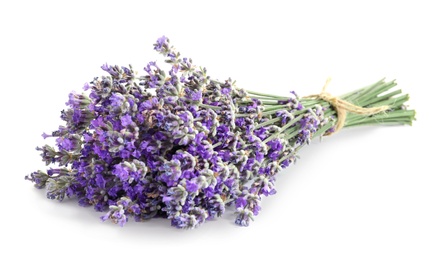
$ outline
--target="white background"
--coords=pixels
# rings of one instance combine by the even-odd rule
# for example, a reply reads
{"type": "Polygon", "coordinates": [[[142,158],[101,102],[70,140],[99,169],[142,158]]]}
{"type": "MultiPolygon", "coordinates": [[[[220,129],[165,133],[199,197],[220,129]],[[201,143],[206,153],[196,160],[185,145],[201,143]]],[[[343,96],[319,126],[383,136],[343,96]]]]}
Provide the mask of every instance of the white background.
{"type": "Polygon", "coordinates": [[[445,259],[445,188],[443,115],[445,51],[443,7],[436,1],[275,1],[201,1],[71,1],[4,1],[0,2],[1,136],[1,232],[1,259],[17,259],[25,257],[41,259],[154,259],[264,259],[268,258],[279,259],[445,259]],[[373,82],[383,77],[396,78],[403,91],[411,95],[410,107],[417,109],[417,120],[412,127],[369,127],[349,129],[302,149],[301,160],[278,175],[276,195],[263,200],[263,211],[249,228],[241,228],[233,225],[234,215],[229,210],[222,218],[190,231],[176,230],[165,220],[159,219],[143,223],[130,222],[123,228],[98,220],[101,214],[90,208],[79,208],[75,200],[61,202],[47,200],[43,191],[35,189],[22,178],[30,172],[45,168],[35,147],[43,144],[40,134],[55,130],[60,123],[59,116],[70,90],[80,91],[84,83],[105,73],[99,68],[104,63],[124,65],[131,63],[140,73],[149,60],[163,61],[152,49],[152,44],[163,34],[187,57],[192,57],[195,63],[207,67],[210,75],[220,79],[231,77],[237,80],[239,87],[282,94],[294,89],[301,95],[319,93],[327,76],[334,78],[328,90],[334,94],[341,94],[373,82]]]}

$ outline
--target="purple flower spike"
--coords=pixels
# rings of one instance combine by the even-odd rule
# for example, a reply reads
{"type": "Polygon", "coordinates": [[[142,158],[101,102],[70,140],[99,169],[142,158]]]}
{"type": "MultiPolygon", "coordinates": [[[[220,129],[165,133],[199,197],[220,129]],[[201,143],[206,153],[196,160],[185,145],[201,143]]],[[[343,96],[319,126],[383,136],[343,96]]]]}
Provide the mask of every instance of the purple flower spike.
{"type": "Polygon", "coordinates": [[[163,36],[161,36],[157,41],[154,48],[156,51],[160,51],[161,49],[164,45],[165,44],[167,43],[168,39],[167,37],[163,36]]]}
{"type": "Polygon", "coordinates": [[[45,133],[44,132],[41,136],[45,139],[49,137],[51,137],[53,136],[45,133]]]}

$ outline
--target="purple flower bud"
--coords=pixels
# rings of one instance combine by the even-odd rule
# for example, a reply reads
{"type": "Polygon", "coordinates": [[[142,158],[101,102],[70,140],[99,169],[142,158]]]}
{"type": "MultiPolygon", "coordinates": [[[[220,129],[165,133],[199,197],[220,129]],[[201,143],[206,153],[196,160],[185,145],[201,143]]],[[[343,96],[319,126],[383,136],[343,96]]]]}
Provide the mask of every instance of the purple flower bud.
{"type": "Polygon", "coordinates": [[[200,91],[195,91],[191,93],[191,99],[194,101],[200,101],[202,98],[202,92],[200,91]]]}
{"type": "Polygon", "coordinates": [[[191,181],[187,181],[186,188],[188,192],[193,193],[197,192],[199,188],[198,184],[195,183],[191,181]]]}
{"type": "Polygon", "coordinates": [[[157,41],[155,45],[154,44],[154,48],[156,51],[160,51],[163,46],[168,42],[168,38],[164,36],[161,36],[157,41]]]}
{"type": "Polygon", "coordinates": [[[53,136],[45,133],[44,132],[41,136],[45,139],[49,137],[51,137],[53,136]]]}
{"type": "Polygon", "coordinates": [[[106,189],[105,188],[106,181],[105,180],[101,174],[97,174],[95,179],[96,181],[97,186],[102,189],[106,189]]]}
{"type": "Polygon", "coordinates": [[[122,94],[118,93],[112,93],[111,97],[109,98],[111,102],[111,105],[114,107],[121,107],[125,99],[123,95],[122,97],[122,94]]]}
{"type": "Polygon", "coordinates": [[[132,124],[133,123],[132,118],[131,116],[127,114],[128,115],[125,115],[120,118],[121,120],[122,127],[123,126],[125,127],[132,124]]]}
{"type": "Polygon", "coordinates": [[[129,172],[127,168],[121,164],[116,164],[112,172],[115,176],[116,176],[122,181],[127,181],[129,178],[129,172]]]}
{"type": "Polygon", "coordinates": [[[247,205],[247,201],[245,197],[238,197],[236,200],[236,204],[235,202],[236,208],[243,208],[247,205]]]}
{"type": "Polygon", "coordinates": [[[238,225],[247,227],[248,226],[249,226],[251,220],[253,220],[253,212],[249,210],[245,209],[242,209],[238,211],[239,213],[236,218],[235,223],[238,225]]]}

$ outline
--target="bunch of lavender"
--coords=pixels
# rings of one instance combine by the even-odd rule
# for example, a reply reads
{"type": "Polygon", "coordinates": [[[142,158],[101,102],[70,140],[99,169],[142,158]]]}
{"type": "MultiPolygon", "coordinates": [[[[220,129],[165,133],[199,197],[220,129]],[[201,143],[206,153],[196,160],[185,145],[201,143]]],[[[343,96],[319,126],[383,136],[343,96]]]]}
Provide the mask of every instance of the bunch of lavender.
{"type": "Polygon", "coordinates": [[[411,124],[415,111],[406,109],[403,104],[408,100],[408,95],[400,95],[400,90],[390,91],[397,83],[381,80],[369,86],[337,98],[329,98],[323,95],[300,98],[293,92],[292,98],[260,93],[237,88],[231,80],[221,81],[210,78],[205,68],[197,68],[189,58],[182,58],[165,37],[160,37],[154,45],[154,49],[166,57],[165,62],[171,65],[169,72],[161,69],[152,61],[144,68],[146,75],[137,78],[131,66],[126,67],[103,65],[102,69],[109,74],[84,85],[85,94],[70,93],[67,104],[68,108],[62,111],[61,117],[65,124],[50,134],[43,134],[43,138],[54,137],[56,146],[45,145],[38,148],[46,165],[52,165],[47,171],[35,171],[25,178],[35,183],[36,188],[46,188],[47,198],[61,200],[67,197],[76,197],[81,206],[93,206],[96,210],[106,212],[101,220],[110,220],[123,226],[131,215],[137,221],[158,217],[169,218],[173,226],[180,228],[194,228],[207,220],[221,216],[229,205],[234,205],[237,211],[236,224],[246,226],[261,211],[260,202],[263,197],[275,194],[274,182],[278,172],[296,161],[298,150],[317,136],[328,135],[342,128],[370,124],[411,124]],[[379,106],[380,111],[359,113],[341,106],[342,102],[360,109],[372,109],[379,106]]]}

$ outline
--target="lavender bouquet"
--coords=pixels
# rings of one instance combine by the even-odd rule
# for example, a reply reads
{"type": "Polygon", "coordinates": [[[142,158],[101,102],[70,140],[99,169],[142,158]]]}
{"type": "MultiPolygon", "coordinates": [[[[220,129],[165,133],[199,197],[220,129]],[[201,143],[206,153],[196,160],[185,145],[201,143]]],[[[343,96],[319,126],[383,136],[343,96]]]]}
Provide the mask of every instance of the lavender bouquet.
{"type": "Polygon", "coordinates": [[[320,94],[300,98],[293,91],[291,97],[272,95],[238,88],[232,80],[220,81],[210,78],[205,68],[197,68],[189,58],[181,58],[179,53],[170,45],[168,37],[160,37],[154,45],[155,50],[166,57],[165,62],[171,65],[170,71],[164,71],[153,61],[144,68],[146,75],[137,77],[131,66],[126,67],[103,65],[102,69],[109,74],[84,85],[85,94],[70,93],[66,108],[60,115],[65,124],[50,134],[43,134],[43,138],[54,137],[56,142],[55,146],[46,145],[37,148],[47,166],[52,165],[48,170],[33,172],[25,178],[32,181],[37,188],[46,188],[47,197],[61,201],[66,197],[76,197],[81,206],[94,206],[95,210],[105,212],[101,220],[110,220],[123,226],[131,216],[138,222],[156,217],[169,218],[173,226],[180,228],[194,228],[207,220],[221,216],[227,207],[233,205],[237,210],[236,225],[247,226],[260,211],[260,202],[263,197],[275,194],[274,182],[279,171],[297,160],[299,150],[314,138],[332,134],[345,127],[380,124],[411,124],[414,119],[415,111],[406,109],[404,104],[408,99],[408,95],[400,95],[401,90],[392,90],[397,84],[393,81],[387,82],[383,80],[339,97],[334,97],[323,90],[320,94]]]}

